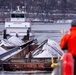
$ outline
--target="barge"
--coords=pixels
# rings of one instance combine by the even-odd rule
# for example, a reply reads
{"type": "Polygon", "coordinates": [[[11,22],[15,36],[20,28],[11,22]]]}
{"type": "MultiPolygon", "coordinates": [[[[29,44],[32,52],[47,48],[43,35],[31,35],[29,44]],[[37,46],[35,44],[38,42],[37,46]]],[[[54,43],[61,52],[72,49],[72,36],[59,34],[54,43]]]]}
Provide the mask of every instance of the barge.
{"type": "Polygon", "coordinates": [[[39,45],[35,43],[34,44],[34,40],[28,42],[28,41],[24,44],[20,46],[18,46],[13,49],[13,48],[7,52],[0,55],[0,63],[1,67],[0,65],[1,70],[8,71],[18,71],[16,70],[20,71],[35,70],[53,70],[53,67],[51,67],[52,63],[52,58],[54,58],[54,62],[55,62],[59,61],[57,60],[58,58],[58,54],[60,56],[64,53],[60,50],[58,51],[59,47],[55,47],[58,46],[55,42],[51,40],[52,41],[48,40],[47,39],[45,40],[40,44],[39,45]],[[50,47],[51,50],[50,51],[45,49],[49,49],[48,47],[46,48],[45,45],[48,45],[50,47]],[[22,50],[19,52],[18,51],[17,53],[18,49],[15,48],[18,48],[22,50]],[[16,54],[15,55],[14,53],[16,50],[16,54]],[[51,45],[48,43],[52,42],[51,43],[51,45]],[[54,52],[56,52],[56,53],[52,54],[54,52]],[[49,42],[47,41],[51,41],[50,42],[49,42]],[[11,55],[12,52],[13,54],[11,55]],[[45,53],[47,54],[42,54],[45,53]],[[54,45],[55,44],[55,46],[53,46],[54,45]],[[52,46],[51,48],[50,46],[51,46],[52,46]],[[55,51],[57,51],[59,52],[57,52],[55,51]],[[41,55],[43,56],[40,56],[41,55]]]}

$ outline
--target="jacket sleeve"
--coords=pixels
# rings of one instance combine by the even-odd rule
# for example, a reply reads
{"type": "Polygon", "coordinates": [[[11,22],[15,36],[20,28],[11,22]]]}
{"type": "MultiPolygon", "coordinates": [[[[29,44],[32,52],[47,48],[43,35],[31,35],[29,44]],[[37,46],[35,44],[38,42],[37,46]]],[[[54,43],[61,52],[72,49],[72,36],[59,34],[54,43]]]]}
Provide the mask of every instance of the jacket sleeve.
{"type": "Polygon", "coordinates": [[[67,46],[68,40],[69,35],[67,34],[65,34],[60,41],[60,44],[59,44],[62,50],[67,49],[69,48],[67,46]]]}

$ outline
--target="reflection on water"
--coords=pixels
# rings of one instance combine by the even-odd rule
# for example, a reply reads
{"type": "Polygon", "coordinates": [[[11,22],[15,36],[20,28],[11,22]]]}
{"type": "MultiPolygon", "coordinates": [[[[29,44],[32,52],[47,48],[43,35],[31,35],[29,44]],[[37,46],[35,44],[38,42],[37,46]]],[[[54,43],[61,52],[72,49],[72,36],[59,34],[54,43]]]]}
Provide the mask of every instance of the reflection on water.
{"type": "Polygon", "coordinates": [[[0,71],[0,75],[51,75],[51,71],[0,71]]]}

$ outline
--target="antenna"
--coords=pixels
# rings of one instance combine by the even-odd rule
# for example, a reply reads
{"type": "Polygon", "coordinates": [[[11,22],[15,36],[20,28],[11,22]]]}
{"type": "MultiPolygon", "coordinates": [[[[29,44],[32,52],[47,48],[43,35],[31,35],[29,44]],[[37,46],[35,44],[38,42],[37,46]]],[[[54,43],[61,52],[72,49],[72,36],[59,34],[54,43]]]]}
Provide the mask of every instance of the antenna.
{"type": "Polygon", "coordinates": [[[17,7],[17,11],[20,11],[20,7],[18,5],[17,7]]]}

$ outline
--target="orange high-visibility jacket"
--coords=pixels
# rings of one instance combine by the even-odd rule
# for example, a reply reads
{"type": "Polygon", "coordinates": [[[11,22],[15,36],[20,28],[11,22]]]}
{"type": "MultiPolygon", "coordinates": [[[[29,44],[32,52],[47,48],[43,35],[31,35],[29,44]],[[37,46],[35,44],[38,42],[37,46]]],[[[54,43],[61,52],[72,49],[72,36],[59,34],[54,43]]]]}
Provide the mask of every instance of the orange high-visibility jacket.
{"type": "Polygon", "coordinates": [[[65,44],[66,45],[68,49],[68,50],[72,55],[76,55],[76,26],[72,26],[70,29],[70,31],[63,36],[60,42],[60,45],[61,49],[64,49],[65,44]]]}

